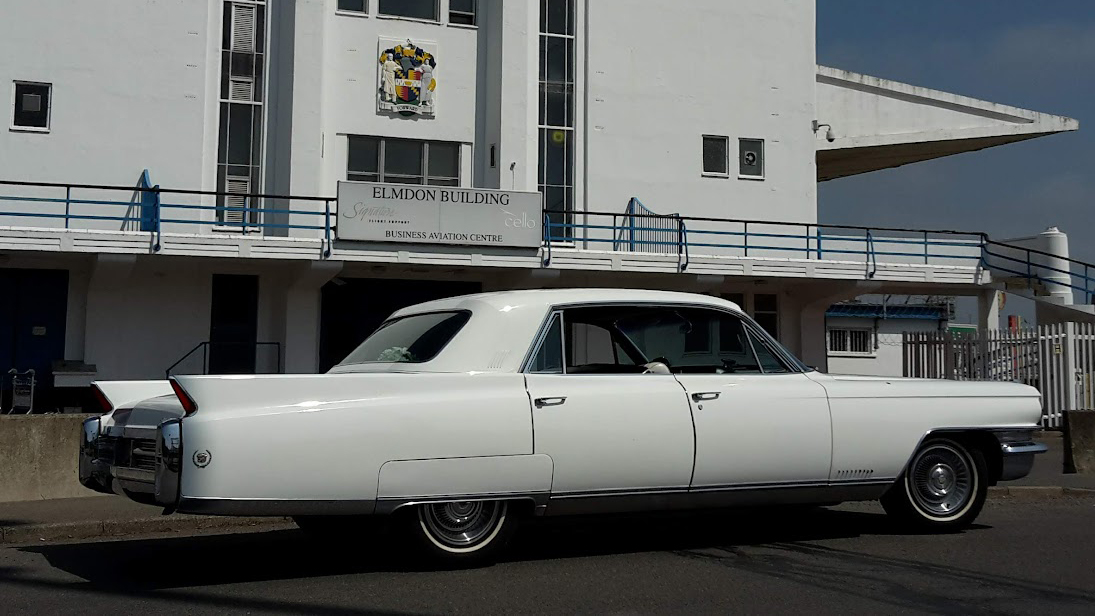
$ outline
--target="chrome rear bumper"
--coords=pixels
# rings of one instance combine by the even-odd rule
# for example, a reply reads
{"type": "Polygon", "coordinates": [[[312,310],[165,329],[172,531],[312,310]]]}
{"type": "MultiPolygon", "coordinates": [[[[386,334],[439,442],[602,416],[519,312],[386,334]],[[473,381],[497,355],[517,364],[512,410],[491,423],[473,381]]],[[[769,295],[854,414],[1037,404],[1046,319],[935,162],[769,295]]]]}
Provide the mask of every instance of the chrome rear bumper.
{"type": "Polygon", "coordinates": [[[182,445],[180,419],[167,420],[156,428],[124,429],[121,436],[109,436],[102,433],[101,417],[92,417],[83,422],[79,456],[79,479],[82,485],[97,492],[122,494],[143,503],[163,505],[168,513],[176,509],[179,499],[182,445]]]}
{"type": "Polygon", "coordinates": [[[163,423],[157,428],[156,449],[156,467],[154,481],[154,494],[156,502],[165,507],[165,513],[170,513],[177,509],[180,499],[182,456],[183,446],[182,439],[181,420],[173,419],[163,423]]]}

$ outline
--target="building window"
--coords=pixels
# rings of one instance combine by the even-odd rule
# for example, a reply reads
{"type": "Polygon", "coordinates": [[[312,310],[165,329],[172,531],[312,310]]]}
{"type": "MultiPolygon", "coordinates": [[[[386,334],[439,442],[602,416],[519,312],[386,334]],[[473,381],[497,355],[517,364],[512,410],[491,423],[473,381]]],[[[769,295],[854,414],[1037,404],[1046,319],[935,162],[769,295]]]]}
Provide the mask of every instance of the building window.
{"type": "Polygon", "coordinates": [[[724,136],[704,135],[702,139],[702,157],[703,173],[707,175],[711,175],[728,176],[728,137],[724,136]]]}
{"type": "Polygon", "coordinates": [[[476,25],[476,18],[477,0],[450,0],[449,7],[449,23],[467,25],[476,25]]]}
{"type": "MultiPolygon", "coordinates": [[[[556,225],[568,225],[574,208],[574,141],[575,25],[575,0],[540,0],[539,75],[539,142],[538,188],[543,195],[543,206],[550,222],[556,225]]],[[[554,227],[549,230],[553,237],[568,239],[575,235],[569,227],[554,227]]]]}
{"type": "Polygon", "coordinates": [[[757,293],[753,297],[753,312],[752,317],[767,333],[777,340],[779,340],[779,322],[778,295],[757,293]]]}
{"type": "Polygon", "coordinates": [[[354,181],[459,186],[459,156],[460,144],[451,142],[430,142],[413,140],[362,136],[348,136],[347,180],[354,181]]]}
{"type": "Polygon", "coordinates": [[[739,176],[751,178],[764,178],[764,141],[760,139],[739,139],[739,176]]]}
{"type": "Polygon", "coordinates": [[[828,348],[829,352],[855,355],[874,355],[873,330],[857,328],[831,328],[827,330],[828,348]]]}
{"type": "Polygon", "coordinates": [[[420,19],[434,21],[439,21],[438,0],[378,0],[378,13],[382,15],[420,19]]]}
{"type": "Polygon", "coordinates": [[[260,192],[264,110],[265,54],[265,5],[262,1],[248,3],[225,1],[223,5],[222,28],[219,136],[217,178],[217,191],[225,194],[218,196],[217,221],[227,225],[244,225],[258,223],[261,204],[248,196],[260,192]]]}
{"type": "Polygon", "coordinates": [[[11,128],[44,131],[49,131],[51,96],[51,84],[16,81],[14,85],[14,91],[13,114],[11,128]]]}
{"type": "Polygon", "coordinates": [[[337,10],[342,11],[360,13],[367,13],[367,0],[338,0],[337,6],[337,10]]]}

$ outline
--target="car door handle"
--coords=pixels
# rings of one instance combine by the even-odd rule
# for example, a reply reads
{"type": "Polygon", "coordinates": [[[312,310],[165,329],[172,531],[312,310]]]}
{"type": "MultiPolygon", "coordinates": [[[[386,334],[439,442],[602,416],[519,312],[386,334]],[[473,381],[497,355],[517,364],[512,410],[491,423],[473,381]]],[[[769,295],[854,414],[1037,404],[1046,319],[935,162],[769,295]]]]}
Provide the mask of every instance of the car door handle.
{"type": "Polygon", "coordinates": [[[720,395],[720,392],[698,392],[691,395],[693,401],[698,402],[717,399],[720,395]]]}
{"type": "Polygon", "coordinates": [[[566,397],[561,396],[557,397],[549,397],[537,398],[533,401],[537,407],[541,407],[556,406],[564,404],[566,400],[566,397]]]}

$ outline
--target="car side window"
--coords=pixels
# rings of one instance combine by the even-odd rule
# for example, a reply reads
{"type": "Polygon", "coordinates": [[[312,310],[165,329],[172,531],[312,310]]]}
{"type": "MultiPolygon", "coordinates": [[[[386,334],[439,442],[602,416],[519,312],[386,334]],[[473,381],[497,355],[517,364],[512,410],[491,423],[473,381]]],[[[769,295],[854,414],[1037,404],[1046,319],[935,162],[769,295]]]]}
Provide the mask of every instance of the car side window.
{"type": "MultiPolygon", "coordinates": [[[[619,328],[648,359],[664,361],[672,372],[678,374],[742,374],[767,372],[757,354],[750,334],[741,319],[734,315],[720,311],[689,307],[635,309],[632,314],[620,318],[616,323],[619,328]]],[[[775,360],[767,354],[766,359],[775,360]]]]}
{"type": "Polygon", "coordinates": [[[787,366],[772,350],[764,340],[762,340],[758,334],[750,329],[747,331],[755,353],[764,373],[768,374],[777,373],[787,373],[792,371],[787,366]]]}
{"type": "Polygon", "coordinates": [[[563,374],[562,325],[560,314],[554,314],[547,331],[535,355],[529,368],[529,372],[544,374],[563,374]]]}
{"type": "Polygon", "coordinates": [[[632,373],[640,372],[640,366],[636,359],[630,356],[617,340],[609,324],[576,318],[566,321],[566,372],[575,374],[590,373],[609,374],[632,373]]]}

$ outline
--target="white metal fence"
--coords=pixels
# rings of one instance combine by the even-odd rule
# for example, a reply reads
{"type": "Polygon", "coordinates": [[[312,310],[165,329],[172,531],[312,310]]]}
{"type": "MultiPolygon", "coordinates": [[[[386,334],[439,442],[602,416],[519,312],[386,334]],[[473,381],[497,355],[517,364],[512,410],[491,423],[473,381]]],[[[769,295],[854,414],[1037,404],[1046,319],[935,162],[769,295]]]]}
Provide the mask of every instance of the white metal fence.
{"type": "Polygon", "coordinates": [[[1095,324],[1065,323],[1018,330],[993,330],[975,333],[937,332],[907,332],[903,334],[903,372],[905,376],[962,380],[996,380],[1020,382],[1036,387],[1043,396],[1043,425],[1049,429],[1062,426],[1062,413],[1066,410],[1095,408],[1095,324]]]}

